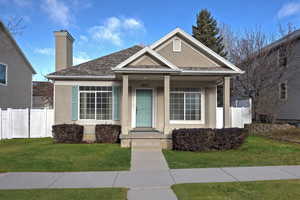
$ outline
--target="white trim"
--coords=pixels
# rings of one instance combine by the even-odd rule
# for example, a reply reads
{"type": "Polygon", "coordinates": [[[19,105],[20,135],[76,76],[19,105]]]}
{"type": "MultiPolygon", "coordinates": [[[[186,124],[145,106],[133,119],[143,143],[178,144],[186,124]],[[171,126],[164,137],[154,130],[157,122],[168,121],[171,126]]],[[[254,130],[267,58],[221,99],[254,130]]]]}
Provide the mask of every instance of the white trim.
{"type": "Polygon", "coordinates": [[[180,73],[185,74],[195,75],[204,74],[241,74],[240,72],[234,71],[211,71],[201,70],[197,71],[193,70],[184,70],[180,73]]]}
{"type": "Polygon", "coordinates": [[[152,127],[150,128],[155,128],[156,124],[156,116],[155,116],[157,112],[156,111],[157,103],[157,99],[156,88],[143,88],[137,87],[139,88],[133,88],[132,93],[132,107],[131,111],[132,119],[131,125],[132,123],[132,128],[137,128],[136,125],[136,90],[152,90],[152,127]]]}
{"type": "MultiPolygon", "coordinates": [[[[102,91],[104,92],[102,93],[107,93],[111,92],[112,94],[112,101],[111,103],[112,107],[112,111],[111,115],[112,119],[110,120],[98,120],[96,119],[97,115],[97,103],[96,98],[97,100],[97,95],[96,93],[103,92],[101,91],[80,91],[80,86],[87,86],[85,85],[78,85],[78,94],[77,98],[78,104],[78,114],[76,122],[86,125],[98,124],[120,124],[120,120],[113,120],[114,110],[113,89],[112,87],[112,91],[102,91]],[[95,119],[81,119],[80,116],[80,93],[92,93],[90,92],[94,92],[95,94],[95,119]]],[[[95,86],[93,85],[88,85],[91,86],[95,86]]],[[[107,86],[111,86],[113,85],[109,85],[107,86]]]]}
{"type": "Polygon", "coordinates": [[[114,81],[101,81],[103,82],[97,81],[60,81],[56,80],[54,83],[54,85],[63,85],[61,86],[65,85],[68,86],[66,85],[74,86],[72,85],[89,86],[120,86],[120,82],[114,81]]]}
{"type": "Polygon", "coordinates": [[[235,71],[241,73],[245,73],[233,64],[222,57],[200,42],[189,34],[179,28],[177,28],[172,31],[159,40],[154,43],[149,47],[152,49],[154,49],[164,42],[172,37],[177,34],[179,34],[181,35],[194,44],[198,47],[202,49],[217,60],[235,71]]]}
{"type": "Polygon", "coordinates": [[[5,67],[5,83],[0,83],[1,86],[7,86],[8,84],[8,64],[0,62],[0,64],[4,65],[5,67]]]}
{"type": "Polygon", "coordinates": [[[146,47],[139,51],[135,54],[124,61],[115,67],[111,69],[115,71],[124,67],[138,58],[147,53],[148,53],[153,56],[160,61],[165,64],[169,67],[174,70],[176,70],[180,71],[180,69],[176,67],[176,66],[166,59],[154,51],[150,48],[148,47],[146,47]]]}
{"type": "Polygon", "coordinates": [[[106,75],[99,76],[91,75],[93,76],[88,75],[72,76],[56,75],[49,75],[44,77],[47,77],[45,78],[52,79],[105,79],[103,80],[109,79],[113,79],[117,77],[114,75],[110,75],[104,76],[106,75]]]}
{"type": "MultiPolygon", "coordinates": [[[[205,124],[205,113],[206,115],[205,108],[205,89],[203,88],[199,88],[202,90],[200,91],[201,97],[201,115],[201,120],[171,120],[170,118],[170,124],[201,124],[205,124]]],[[[175,91],[173,92],[170,89],[170,94],[173,93],[181,93],[179,92],[175,91]]],[[[200,92],[183,92],[185,93],[198,93],[200,92]]],[[[184,103],[184,116],[185,114],[185,102],[184,103]]],[[[185,97],[184,96],[184,101],[185,101],[185,97]]],[[[171,107],[170,110],[171,112],[171,107]]],[[[170,100],[171,102],[171,99],[170,100]]],[[[171,116],[170,117],[171,119],[171,116]]]]}

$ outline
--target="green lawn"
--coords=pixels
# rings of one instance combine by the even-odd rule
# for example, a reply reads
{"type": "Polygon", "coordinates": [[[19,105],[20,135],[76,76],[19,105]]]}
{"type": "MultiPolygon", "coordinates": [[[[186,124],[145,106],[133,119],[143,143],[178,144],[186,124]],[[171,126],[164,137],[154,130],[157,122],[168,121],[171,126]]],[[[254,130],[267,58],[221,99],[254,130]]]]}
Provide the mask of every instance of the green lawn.
{"type": "Polygon", "coordinates": [[[0,199],[11,200],[68,200],[122,200],[126,200],[127,193],[127,189],[122,188],[105,188],[101,189],[53,189],[31,190],[0,190],[0,199]]]}
{"type": "Polygon", "coordinates": [[[249,136],[246,141],[239,149],[220,152],[189,152],[166,150],[163,151],[170,168],[199,168],[218,167],[241,166],[257,166],[280,165],[300,165],[300,145],[282,142],[277,141],[261,137],[249,136]]]}
{"type": "Polygon", "coordinates": [[[176,194],[179,200],[290,200],[295,199],[295,200],[300,198],[300,180],[281,180],[279,181],[270,181],[248,182],[222,183],[209,183],[185,184],[173,185],[172,188],[176,194]]]}
{"type": "Polygon", "coordinates": [[[128,170],[130,167],[130,149],[126,148],[120,148],[120,144],[54,144],[51,138],[44,139],[16,139],[0,141],[0,172],[18,172],[25,171],[23,172],[36,171],[99,171],[122,170],[128,170]]]}

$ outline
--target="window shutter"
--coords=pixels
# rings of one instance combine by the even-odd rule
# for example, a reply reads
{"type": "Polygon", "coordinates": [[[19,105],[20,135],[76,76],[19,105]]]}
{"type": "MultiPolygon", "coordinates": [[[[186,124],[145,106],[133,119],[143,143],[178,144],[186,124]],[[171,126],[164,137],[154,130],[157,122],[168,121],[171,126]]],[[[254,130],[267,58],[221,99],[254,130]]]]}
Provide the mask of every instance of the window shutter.
{"type": "Polygon", "coordinates": [[[78,90],[79,86],[72,86],[72,119],[73,121],[78,120],[78,90]]]}
{"type": "Polygon", "coordinates": [[[120,86],[113,86],[113,102],[114,100],[113,105],[113,120],[120,120],[120,86]]]}

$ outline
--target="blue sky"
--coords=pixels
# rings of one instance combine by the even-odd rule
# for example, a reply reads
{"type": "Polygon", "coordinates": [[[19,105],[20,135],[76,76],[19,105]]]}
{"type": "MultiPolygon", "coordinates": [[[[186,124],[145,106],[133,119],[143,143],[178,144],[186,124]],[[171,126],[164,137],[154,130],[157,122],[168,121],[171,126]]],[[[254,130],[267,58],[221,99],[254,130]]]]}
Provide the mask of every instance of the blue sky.
{"type": "Polygon", "coordinates": [[[164,35],[176,27],[180,27],[191,34],[191,27],[195,22],[195,17],[198,11],[204,8],[209,9],[217,20],[222,23],[230,25],[234,32],[241,33],[246,29],[251,29],[259,26],[264,31],[269,34],[275,33],[278,29],[278,23],[283,24],[292,23],[298,28],[300,24],[300,0],[268,0],[264,1],[258,0],[247,1],[237,0],[228,0],[224,1],[216,0],[163,0],[140,1],[135,0],[119,1],[112,0],[108,1],[90,0],[0,0],[0,18],[6,21],[11,17],[23,17],[25,26],[23,34],[16,36],[16,40],[38,73],[34,78],[36,80],[42,80],[44,75],[54,71],[54,42],[53,31],[63,29],[68,29],[75,39],[74,48],[74,64],[78,63],[102,56],[111,52],[125,48],[135,44],[150,44],[164,35]]]}

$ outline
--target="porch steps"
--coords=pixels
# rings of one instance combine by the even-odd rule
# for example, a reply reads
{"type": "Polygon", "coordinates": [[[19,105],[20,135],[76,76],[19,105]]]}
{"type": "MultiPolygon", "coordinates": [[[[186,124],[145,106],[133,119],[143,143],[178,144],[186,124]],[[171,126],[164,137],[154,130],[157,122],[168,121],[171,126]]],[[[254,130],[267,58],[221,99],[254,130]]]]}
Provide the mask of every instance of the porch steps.
{"type": "Polygon", "coordinates": [[[158,132],[160,131],[152,130],[147,130],[143,129],[145,130],[134,130],[130,132],[131,142],[131,147],[134,148],[152,148],[161,149],[161,141],[162,133],[158,132]]]}

